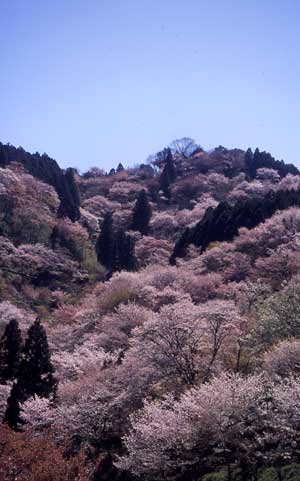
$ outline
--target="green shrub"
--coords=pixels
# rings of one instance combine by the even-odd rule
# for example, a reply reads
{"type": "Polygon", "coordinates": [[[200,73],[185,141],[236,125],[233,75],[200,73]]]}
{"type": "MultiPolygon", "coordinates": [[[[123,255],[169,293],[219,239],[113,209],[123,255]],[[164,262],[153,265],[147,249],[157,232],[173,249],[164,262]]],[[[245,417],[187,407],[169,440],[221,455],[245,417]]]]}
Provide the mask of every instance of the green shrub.
{"type": "Polygon", "coordinates": [[[226,471],[222,471],[214,473],[211,473],[204,476],[201,481],[227,481],[227,476],[226,471]]]}
{"type": "Polygon", "coordinates": [[[137,295],[136,291],[132,289],[124,287],[120,287],[120,288],[105,292],[99,301],[99,308],[105,311],[110,311],[115,309],[121,304],[127,303],[136,299],[137,295]]]}

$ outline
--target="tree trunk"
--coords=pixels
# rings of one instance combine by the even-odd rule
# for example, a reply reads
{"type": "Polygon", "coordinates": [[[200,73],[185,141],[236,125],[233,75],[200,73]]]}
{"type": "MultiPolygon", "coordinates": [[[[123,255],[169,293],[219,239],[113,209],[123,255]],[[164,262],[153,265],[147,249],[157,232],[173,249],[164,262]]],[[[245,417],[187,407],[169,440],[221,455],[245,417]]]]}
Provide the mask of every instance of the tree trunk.
{"type": "Polygon", "coordinates": [[[254,481],[258,481],[258,469],[257,464],[254,469],[254,481]]]}
{"type": "Polygon", "coordinates": [[[276,474],[277,472],[278,481],[283,481],[282,470],[281,466],[277,466],[276,468],[275,466],[276,474]]]}
{"type": "Polygon", "coordinates": [[[242,349],[243,348],[239,347],[237,356],[236,369],[235,368],[236,373],[238,373],[240,368],[240,362],[242,349]]]}

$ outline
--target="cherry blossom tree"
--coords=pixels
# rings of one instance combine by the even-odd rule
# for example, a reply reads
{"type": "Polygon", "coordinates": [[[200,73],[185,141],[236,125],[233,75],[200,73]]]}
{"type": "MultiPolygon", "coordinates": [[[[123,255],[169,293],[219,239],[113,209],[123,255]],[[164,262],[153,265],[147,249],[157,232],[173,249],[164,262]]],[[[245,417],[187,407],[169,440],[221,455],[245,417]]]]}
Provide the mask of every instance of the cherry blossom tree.
{"type": "Polygon", "coordinates": [[[257,312],[257,322],[255,330],[255,336],[256,342],[260,344],[262,348],[265,346],[270,347],[274,342],[293,337],[300,338],[299,305],[299,287],[298,282],[293,281],[281,292],[272,295],[259,305],[257,312]]]}
{"type": "Polygon", "coordinates": [[[8,383],[4,384],[0,384],[0,423],[2,422],[6,409],[7,405],[7,401],[10,394],[11,388],[11,383],[8,383]]]}
{"type": "Polygon", "coordinates": [[[142,363],[155,367],[158,376],[164,378],[179,378],[183,384],[191,385],[200,380],[204,381],[209,378],[221,350],[225,346],[225,342],[230,336],[232,344],[238,331],[238,314],[233,303],[224,301],[212,301],[196,307],[189,299],[182,299],[181,301],[163,306],[152,320],[146,321],[141,327],[134,329],[128,356],[134,355],[142,363]]]}
{"type": "Polygon", "coordinates": [[[201,354],[202,340],[204,336],[204,326],[199,322],[197,312],[197,307],[190,302],[185,301],[170,305],[163,306],[158,314],[154,319],[144,323],[142,327],[135,329],[134,336],[131,341],[130,356],[134,352],[136,357],[141,359],[141,362],[154,366],[157,369],[158,375],[165,377],[173,376],[180,378],[182,382],[189,385],[194,383],[198,371],[201,358],[201,354]]]}
{"type": "Polygon", "coordinates": [[[283,378],[291,376],[298,376],[300,372],[300,340],[286,340],[282,341],[276,345],[270,350],[265,353],[264,358],[264,368],[268,373],[274,377],[278,376],[283,378]]]}
{"type": "Polygon", "coordinates": [[[277,184],[280,180],[280,176],[277,170],[263,167],[264,168],[261,168],[257,169],[256,174],[256,178],[260,180],[267,181],[277,184]]]}
{"type": "Polygon", "coordinates": [[[153,237],[148,236],[144,236],[137,240],[135,247],[135,251],[139,267],[145,267],[150,264],[153,265],[167,266],[169,262],[169,258],[173,248],[173,244],[167,240],[161,239],[157,239],[153,237]]]}
{"type": "Polygon", "coordinates": [[[143,409],[132,416],[132,430],[123,438],[129,454],[119,460],[119,466],[147,479],[179,479],[184,475],[191,479],[199,479],[200,475],[210,472],[214,466],[224,464],[228,466],[237,462],[241,467],[246,461],[250,471],[259,462],[259,436],[252,438],[260,428],[259,422],[267,416],[265,401],[266,388],[262,378],[257,376],[246,378],[236,376],[230,377],[224,374],[211,382],[188,391],[176,402],[172,396],[167,396],[165,400],[152,403],[146,401],[143,409]]]}

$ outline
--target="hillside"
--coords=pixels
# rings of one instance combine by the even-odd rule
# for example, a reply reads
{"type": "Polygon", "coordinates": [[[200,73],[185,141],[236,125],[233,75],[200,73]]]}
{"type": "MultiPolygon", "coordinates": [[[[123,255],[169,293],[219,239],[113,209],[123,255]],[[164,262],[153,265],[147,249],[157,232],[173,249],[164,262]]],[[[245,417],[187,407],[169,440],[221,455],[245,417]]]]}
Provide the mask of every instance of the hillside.
{"type": "Polygon", "coordinates": [[[224,148],[220,146],[208,153],[190,139],[180,139],[148,159],[146,163],[126,169],[120,164],[107,173],[98,167],[81,174],[75,169],[62,170],[56,161],[44,154],[31,154],[13,146],[0,144],[0,413],[4,423],[0,437],[0,478],[11,481],[7,474],[18,468],[31,474],[30,481],[72,480],[91,481],[188,481],[250,481],[297,480],[300,468],[300,391],[299,368],[300,344],[299,299],[300,259],[300,172],[295,166],[276,160],[267,152],[224,148]],[[37,461],[33,455],[39,448],[41,453],[37,461]],[[58,466],[51,471],[52,458],[58,466]]]}

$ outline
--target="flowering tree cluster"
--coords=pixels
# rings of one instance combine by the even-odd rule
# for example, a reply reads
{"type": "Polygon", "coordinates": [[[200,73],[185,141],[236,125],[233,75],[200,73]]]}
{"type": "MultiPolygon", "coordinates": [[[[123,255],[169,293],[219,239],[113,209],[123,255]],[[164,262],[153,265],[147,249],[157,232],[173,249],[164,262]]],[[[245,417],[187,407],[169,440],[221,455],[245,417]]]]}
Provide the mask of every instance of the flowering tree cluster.
{"type": "Polygon", "coordinates": [[[26,433],[16,433],[10,430],[6,427],[1,427],[0,438],[0,472],[1,480],[6,481],[14,481],[17,479],[21,481],[87,481],[90,479],[91,471],[90,467],[85,465],[84,461],[84,457],[82,453],[68,459],[64,455],[63,448],[56,445],[50,438],[46,436],[35,438],[26,433]]]}
{"type": "Polygon", "coordinates": [[[16,243],[48,243],[59,205],[59,201],[55,190],[50,186],[25,173],[18,173],[8,169],[0,169],[0,208],[3,212],[0,223],[1,231],[4,235],[10,236],[16,243]]]}
{"type": "Polygon", "coordinates": [[[24,163],[7,157],[7,149],[0,150],[0,296],[0,417],[22,432],[13,433],[6,425],[0,433],[0,477],[9,481],[18,477],[21,481],[76,480],[80,481],[195,480],[227,477],[227,481],[257,481],[266,468],[274,468],[278,481],[283,481],[285,464],[297,465],[300,461],[299,382],[300,327],[299,322],[300,222],[299,195],[300,177],[297,171],[265,154],[219,148],[207,153],[186,138],[157,153],[153,164],[127,169],[120,165],[109,173],[94,169],[82,176],[69,170],[63,188],[31,173],[24,163]],[[172,265],[168,263],[175,241],[181,236],[178,248],[186,254],[172,265]],[[81,200],[80,220],[78,214],[78,186],[81,200]],[[38,312],[42,318],[42,325],[34,323],[38,312]],[[51,471],[51,462],[59,466],[51,471]]]}
{"type": "Polygon", "coordinates": [[[274,384],[262,376],[252,376],[245,379],[238,376],[229,376],[224,374],[209,383],[189,391],[177,401],[171,396],[156,402],[146,402],[142,410],[132,417],[132,427],[130,433],[124,437],[128,453],[119,462],[120,467],[130,470],[146,479],[180,479],[184,475],[196,480],[200,476],[211,471],[215,465],[227,465],[229,478],[231,466],[238,467],[244,479],[250,479],[258,467],[279,465],[298,455],[299,445],[297,435],[299,420],[299,381],[291,381],[287,384],[274,384]]]}

